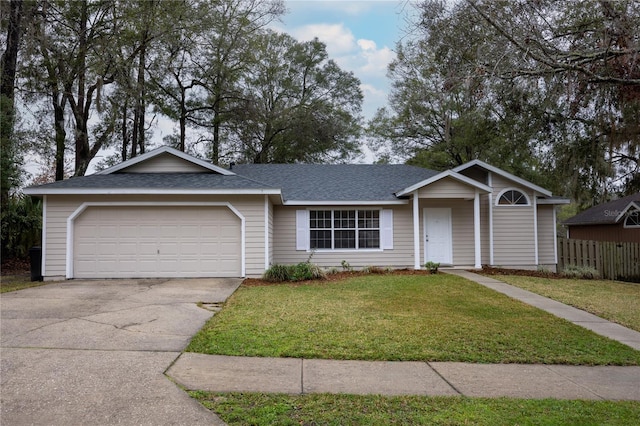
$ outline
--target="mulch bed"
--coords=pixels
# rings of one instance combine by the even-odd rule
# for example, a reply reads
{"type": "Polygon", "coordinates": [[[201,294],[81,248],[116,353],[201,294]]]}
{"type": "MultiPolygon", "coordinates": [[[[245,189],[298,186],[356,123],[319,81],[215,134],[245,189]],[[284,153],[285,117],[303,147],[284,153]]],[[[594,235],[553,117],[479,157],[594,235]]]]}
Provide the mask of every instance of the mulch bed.
{"type": "MultiPolygon", "coordinates": [[[[423,270],[401,269],[400,270],[386,271],[379,273],[369,273],[358,271],[345,271],[332,274],[328,274],[324,280],[311,280],[305,281],[287,282],[287,284],[295,285],[299,285],[313,283],[321,283],[341,281],[346,279],[370,275],[430,275],[429,271],[423,270]]],[[[278,285],[283,283],[277,282],[271,282],[260,279],[252,278],[246,278],[243,282],[243,286],[263,286],[278,285]]]]}
{"type": "Polygon", "coordinates": [[[477,270],[471,271],[479,274],[486,275],[492,275],[496,276],[505,275],[509,275],[526,276],[544,278],[548,278],[561,279],[567,277],[561,274],[548,271],[526,270],[515,269],[497,268],[485,267],[479,271],[477,270]]]}

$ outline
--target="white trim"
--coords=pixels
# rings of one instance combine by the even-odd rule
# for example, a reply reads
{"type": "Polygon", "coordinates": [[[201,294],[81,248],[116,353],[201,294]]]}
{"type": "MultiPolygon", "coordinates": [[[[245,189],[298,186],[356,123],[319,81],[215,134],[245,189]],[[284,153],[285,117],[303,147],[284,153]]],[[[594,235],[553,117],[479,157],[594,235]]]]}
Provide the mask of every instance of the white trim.
{"type": "Polygon", "coordinates": [[[264,204],[264,222],[265,222],[264,226],[265,256],[264,260],[265,262],[265,272],[269,268],[270,264],[269,259],[269,200],[268,195],[265,195],[264,204]]]}
{"type": "Polygon", "coordinates": [[[215,165],[209,162],[194,157],[183,152],[168,146],[163,146],[148,152],[96,173],[96,175],[106,175],[132,166],[138,164],[147,160],[166,153],[173,155],[184,160],[220,174],[229,176],[236,174],[231,171],[215,165]]]}
{"type": "Polygon", "coordinates": [[[448,212],[449,228],[449,249],[447,254],[450,260],[450,263],[444,263],[443,266],[454,266],[453,253],[453,221],[452,208],[448,207],[426,207],[422,209],[423,215],[423,232],[424,238],[422,238],[424,250],[423,253],[423,263],[434,260],[433,258],[429,258],[427,250],[427,244],[426,237],[428,217],[427,210],[443,210],[448,212]]]}
{"type": "Polygon", "coordinates": [[[475,190],[474,205],[474,236],[475,264],[475,268],[481,268],[482,266],[481,261],[481,246],[480,223],[480,197],[479,190],[477,189],[475,190]]]}
{"type": "Polygon", "coordinates": [[[555,207],[551,210],[553,210],[553,234],[554,254],[554,264],[556,264],[556,266],[558,262],[557,247],[557,224],[556,213],[556,209],[555,207]]]}
{"type": "Polygon", "coordinates": [[[41,274],[44,278],[46,271],[46,245],[47,241],[46,237],[47,231],[47,196],[44,196],[43,199],[42,221],[41,240],[41,274]]]}
{"type": "Polygon", "coordinates": [[[496,167],[488,164],[480,160],[472,160],[472,161],[456,167],[451,170],[458,172],[466,169],[476,165],[481,167],[488,171],[490,171],[502,176],[528,188],[540,193],[548,197],[552,196],[551,192],[543,188],[523,179],[496,167]]]}
{"type": "Polygon", "coordinates": [[[73,279],[73,264],[74,220],[89,207],[112,206],[196,206],[227,207],[241,220],[241,277],[246,277],[246,245],[245,238],[246,218],[231,203],[226,202],[141,202],[131,201],[133,202],[83,202],[67,219],[66,263],[66,279],[73,279]]]}
{"type": "Polygon", "coordinates": [[[380,240],[381,238],[380,248],[383,250],[392,250],[394,247],[394,234],[393,213],[393,209],[382,209],[380,212],[380,240]]]}
{"type": "MultiPolygon", "coordinates": [[[[637,210],[639,210],[640,212],[640,206],[638,203],[637,205],[635,201],[632,201],[623,209],[615,219],[615,223],[619,222],[620,219],[625,216],[628,211],[633,207],[637,210]]],[[[626,223],[626,219],[625,217],[625,221],[626,223]]]]}
{"type": "Polygon", "coordinates": [[[492,192],[492,188],[473,179],[467,177],[451,170],[447,170],[427,179],[410,186],[394,194],[399,197],[407,195],[423,187],[431,184],[445,178],[449,177],[476,188],[488,192],[492,192]]]}
{"type": "Polygon", "coordinates": [[[296,250],[299,251],[305,250],[308,251],[310,250],[310,216],[309,209],[300,209],[296,211],[296,250]]]}
{"type": "MultiPolygon", "coordinates": [[[[379,208],[361,208],[356,206],[344,211],[355,211],[356,217],[356,221],[355,228],[346,228],[356,232],[355,237],[355,243],[356,247],[352,248],[334,248],[335,244],[335,231],[345,229],[343,228],[335,228],[334,216],[336,211],[343,211],[339,208],[328,207],[325,209],[331,211],[331,234],[332,248],[310,248],[310,230],[310,211],[321,211],[317,208],[308,208],[304,210],[298,210],[298,212],[306,211],[306,217],[301,213],[296,213],[296,250],[302,250],[298,234],[302,232],[306,232],[306,252],[361,252],[365,251],[374,252],[381,252],[385,250],[385,244],[383,232],[383,212],[387,211],[393,214],[392,210],[379,208]],[[358,225],[358,211],[379,211],[379,248],[359,248],[359,235],[360,229],[358,225]],[[300,225],[301,220],[305,221],[306,226],[304,231],[300,225]]],[[[363,231],[371,230],[375,230],[375,228],[364,228],[363,231]]],[[[393,249],[393,241],[391,241],[391,247],[388,249],[393,249]]],[[[328,230],[328,228],[322,228],[320,229],[328,230]]]]}
{"type": "MultiPolygon", "coordinates": [[[[489,226],[489,262],[490,266],[494,266],[494,239],[493,216],[493,194],[489,192],[488,197],[488,204],[489,226]]],[[[490,170],[488,173],[488,185],[492,187],[492,173],[490,170]]]]}
{"type": "Polygon", "coordinates": [[[534,219],[533,223],[534,227],[534,264],[539,266],[539,253],[538,230],[538,217],[537,206],[536,202],[537,202],[536,194],[534,191],[533,198],[533,205],[532,203],[534,219]]]}
{"type": "Polygon", "coordinates": [[[166,189],[130,188],[55,188],[49,189],[37,187],[23,189],[23,193],[29,195],[113,195],[128,195],[132,194],[137,195],[236,195],[281,195],[280,189],[182,189],[178,188],[166,189]]]}
{"type": "Polygon", "coordinates": [[[409,203],[409,200],[380,201],[360,201],[356,200],[348,201],[317,201],[291,200],[283,201],[283,205],[290,206],[359,206],[368,206],[372,205],[376,206],[381,205],[405,205],[409,203]]]}
{"type": "Polygon", "coordinates": [[[419,229],[419,201],[418,192],[416,189],[413,194],[413,219],[414,241],[414,269],[421,269],[420,262],[420,243],[421,239],[419,229]]]}
{"type": "MultiPolygon", "coordinates": [[[[495,207],[509,207],[507,208],[516,207],[531,207],[532,205],[531,200],[527,193],[518,188],[514,187],[507,187],[498,193],[495,202],[495,207]],[[527,204],[499,204],[500,198],[508,191],[516,191],[520,193],[526,198],[527,204]]],[[[534,199],[535,197],[535,191],[534,193],[534,199]]]]}

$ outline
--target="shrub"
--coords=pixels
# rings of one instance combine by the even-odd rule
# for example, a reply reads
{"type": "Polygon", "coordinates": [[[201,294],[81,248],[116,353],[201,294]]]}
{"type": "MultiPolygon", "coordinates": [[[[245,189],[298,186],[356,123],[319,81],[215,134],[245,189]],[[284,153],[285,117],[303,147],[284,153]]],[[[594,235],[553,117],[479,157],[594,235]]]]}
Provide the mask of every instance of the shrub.
{"type": "Polygon", "coordinates": [[[343,271],[353,272],[353,269],[350,264],[346,260],[342,260],[341,263],[341,267],[342,265],[343,271]]]}
{"type": "Polygon", "coordinates": [[[22,258],[27,256],[31,247],[35,245],[40,245],[40,235],[42,219],[42,202],[29,196],[11,196],[7,205],[1,212],[1,235],[2,257],[3,259],[15,257],[22,258]]]}
{"type": "Polygon", "coordinates": [[[585,266],[573,265],[569,264],[571,265],[566,265],[563,269],[562,274],[566,276],[571,278],[590,279],[594,279],[599,277],[599,272],[594,268],[590,266],[585,266]]]}
{"type": "Polygon", "coordinates": [[[429,261],[425,263],[425,267],[430,273],[434,274],[438,272],[438,269],[440,265],[438,262],[436,262],[429,261]]]}
{"type": "Polygon", "coordinates": [[[377,266],[367,266],[363,268],[363,272],[365,273],[372,274],[383,274],[387,273],[387,270],[377,266]]]}
{"type": "Polygon", "coordinates": [[[290,267],[283,265],[275,264],[265,271],[263,275],[263,279],[270,282],[279,282],[288,281],[291,279],[290,274],[290,267]]]}

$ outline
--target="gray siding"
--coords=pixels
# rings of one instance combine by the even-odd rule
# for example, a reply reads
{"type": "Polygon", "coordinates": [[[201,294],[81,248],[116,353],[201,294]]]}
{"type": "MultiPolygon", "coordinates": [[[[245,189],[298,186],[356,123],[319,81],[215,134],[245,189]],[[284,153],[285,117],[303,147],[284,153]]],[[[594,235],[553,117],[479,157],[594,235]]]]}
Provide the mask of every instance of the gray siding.
{"type": "MultiPolygon", "coordinates": [[[[371,206],[367,208],[376,208],[380,207],[393,210],[393,232],[394,248],[390,250],[362,251],[351,250],[317,251],[313,253],[312,262],[324,267],[340,267],[343,260],[347,261],[353,268],[361,268],[367,266],[389,266],[397,268],[413,268],[413,226],[411,205],[403,205],[401,206],[371,206]]],[[[305,207],[282,206],[274,206],[274,263],[281,264],[293,264],[305,261],[309,258],[311,252],[296,249],[296,210],[305,209],[305,207]]],[[[322,206],[317,209],[349,209],[362,208],[362,206],[322,206]]]]}
{"type": "Polygon", "coordinates": [[[66,250],[67,218],[84,202],[226,202],[230,202],[245,218],[246,242],[245,263],[247,275],[260,275],[264,270],[265,249],[264,214],[264,196],[154,196],[150,195],[142,196],[138,195],[132,196],[60,196],[48,195],[47,200],[47,220],[45,257],[45,273],[47,277],[66,276],[66,250]]]}
{"type": "Polygon", "coordinates": [[[475,188],[467,184],[455,180],[451,178],[444,178],[418,190],[419,198],[474,198],[475,194],[475,188]]]}
{"type": "Polygon", "coordinates": [[[211,173],[211,171],[198,165],[166,153],[149,159],[140,163],[128,167],[121,171],[129,173],[160,173],[164,172],[173,173],[190,173],[207,172],[211,173]]]}

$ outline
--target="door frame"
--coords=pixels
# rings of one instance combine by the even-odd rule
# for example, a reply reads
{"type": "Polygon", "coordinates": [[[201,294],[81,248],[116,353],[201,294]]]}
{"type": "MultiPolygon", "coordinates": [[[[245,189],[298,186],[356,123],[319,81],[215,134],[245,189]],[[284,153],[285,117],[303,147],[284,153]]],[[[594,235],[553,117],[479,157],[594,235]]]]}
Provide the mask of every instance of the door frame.
{"type": "Polygon", "coordinates": [[[428,245],[427,239],[426,241],[427,224],[429,216],[428,211],[432,210],[447,212],[448,219],[449,225],[448,229],[449,239],[449,249],[447,254],[449,262],[440,262],[441,264],[448,265],[453,265],[453,237],[452,214],[452,209],[439,207],[435,208],[425,207],[423,210],[423,232],[422,236],[423,248],[423,264],[429,261],[428,256],[427,243],[428,245]]]}

